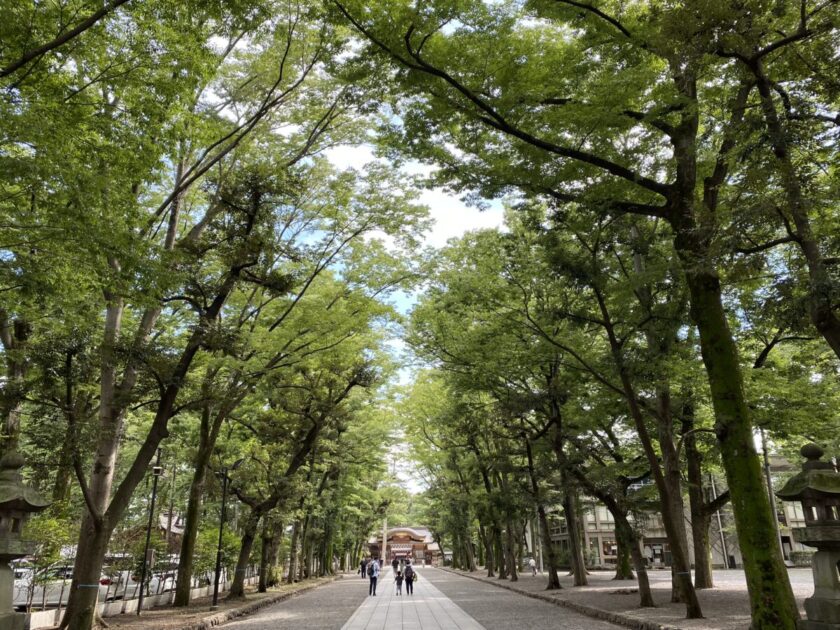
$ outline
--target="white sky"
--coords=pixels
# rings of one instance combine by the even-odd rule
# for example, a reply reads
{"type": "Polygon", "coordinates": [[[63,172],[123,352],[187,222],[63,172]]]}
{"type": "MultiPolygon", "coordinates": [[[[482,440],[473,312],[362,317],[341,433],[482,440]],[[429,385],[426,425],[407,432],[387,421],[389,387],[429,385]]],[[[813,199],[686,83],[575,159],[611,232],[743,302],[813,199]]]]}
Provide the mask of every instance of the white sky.
{"type": "MultiPolygon", "coordinates": [[[[441,189],[425,189],[418,200],[429,207],[431,216],[436,223],[426,239],[426,244],[435,247],[442,247],[449,238],[461,236],[468,230],[499,227],[503,224],[503,210],[500,203],[491,203],[487,210],[481,211],[474,207],[469,207],[457,197],[441,189]]],[[[353,167],[359,169],[369,162],[376,160],[371,147],[363,145],[361,146],[341,146],[328,149],[323,153],[332,164],[341,169],[353,167]]],[[[407,174],[419,174],[430,167],[413,162],[404,169],[407,174]]]]}
{"type": "MultiPolygon", "coordinates": [[[[471,230],[503,226],[503,208],[500,202],[491,202],[486,210],[481,211],[477,208],[468,206],[457,197],[439,188],[423,190],[419,202],[428,206],[434,225],[424,240],[427,245],[437,248],[444,246],[449,238],[458,237],[471,230]]],[[[370,146],[341,146],[330,148],[324,152],[325,157],[336,167],[340,169],[352,168],[361,169],[366,164],[377,159],[370,146]]],[[[422,491],[426,485],[410,472],[416,467],[410,464],[399,467],[398,476],[403,484],[410,492],[415,493],[422,491]]],[[[418,297],[417,293],[397,295],[395,303],[396,308],[405,314],[412,308],[418,297]]],[[[405,357],[407,350],[405,342],[401,339],[395,338],[388,342],[395,357],[405,357]]],[[[416,175],[428,170],[427,166],[415,162],[407,165],[403,170],[408,174],[416,175]]],[[[413,378],[413,370],[406,365],[399,371],[399,383],[408,384],[413,378]]]]}

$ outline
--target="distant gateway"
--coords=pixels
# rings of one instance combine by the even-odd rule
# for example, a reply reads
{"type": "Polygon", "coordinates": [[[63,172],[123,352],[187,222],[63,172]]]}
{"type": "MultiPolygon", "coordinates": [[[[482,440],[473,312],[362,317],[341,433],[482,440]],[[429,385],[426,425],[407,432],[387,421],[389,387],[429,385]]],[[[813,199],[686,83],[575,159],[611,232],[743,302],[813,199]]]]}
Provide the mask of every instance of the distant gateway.
{"type": "MultiPolygon", "coordinates": [[[[387,530],[387,543],[385,557],[385,562],[389,563],[395,558],[399,560],[411,558],[412,562],[435,566],[440,562],[442,555],[438,543],[434,541],[430,531],[424,527],[398,527],[387,530]]],[[[372,536],[368,542],[369,553],[372,557],[379,558],[382,545],[382,536],[372,536]]]]}

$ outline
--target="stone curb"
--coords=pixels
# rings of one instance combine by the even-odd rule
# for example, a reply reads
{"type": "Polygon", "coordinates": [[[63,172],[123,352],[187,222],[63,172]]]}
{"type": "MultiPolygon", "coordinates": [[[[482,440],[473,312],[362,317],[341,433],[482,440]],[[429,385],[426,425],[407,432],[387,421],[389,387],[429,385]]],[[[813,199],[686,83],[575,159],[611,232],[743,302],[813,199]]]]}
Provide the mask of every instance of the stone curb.
{"type": "Polygon", "coordinates": [[[317,584],[312,584],[290,592],[281,593],[277,595],[264,598],[239,607],[216,613],[199,621],[178,628],[175,630],[208,630],[238,617],[246,616],[266,607],[285,600],[295,596],[331,583],[343,577],[344,576],[338,575],[329,580],[321,582],[317,584]]]}
{"type": "Polygon", "coordinates": [[[522,590],[508,584],[488,580],[481,577],[443,567],[437,567],[447,572],[511,591],[526,597],[544,601],[560,607],[564,607],[592,618],[607,621],[614,624],[636,630],[684,630],[675,626],[670,626],[634,618],[621,613],[617,613],[567,600],[542,594],[522,590]]]}

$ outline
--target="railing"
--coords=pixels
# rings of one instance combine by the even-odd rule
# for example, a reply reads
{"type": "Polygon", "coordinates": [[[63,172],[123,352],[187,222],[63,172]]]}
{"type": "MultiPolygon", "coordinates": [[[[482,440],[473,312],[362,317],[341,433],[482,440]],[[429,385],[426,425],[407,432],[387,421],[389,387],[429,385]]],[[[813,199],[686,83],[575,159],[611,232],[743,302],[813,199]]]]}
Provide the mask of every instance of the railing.
{"type": "MultiPolygon", "coordinates": [[[[27,629],[34,630],[41,628],[51,628],[56,626],[60,623],[64,613],[63,607],[55,609],[29,613],[27,617],[27,629]]],[[[137,598],[101,602],[98,607],[100,615],[104,617],[111,617],[123,614],[136,614],[139,602],[137,598]]],[[[155,607],[168,605],[173,602],[175,593],[174,589],[158,594],[144,597],[143,604],[143,610],[155,607]]],[[[212,595],[213,584],[191,589],[191,600],[212,595]]],[[[246,578],[245,583],[249,585],[256,584],[260,577],[253,575],[246,578]]],[[[226,577],[223,573],[224,581],[219,585],[222,592],[227,591],[228,584],[226,577]]]]}

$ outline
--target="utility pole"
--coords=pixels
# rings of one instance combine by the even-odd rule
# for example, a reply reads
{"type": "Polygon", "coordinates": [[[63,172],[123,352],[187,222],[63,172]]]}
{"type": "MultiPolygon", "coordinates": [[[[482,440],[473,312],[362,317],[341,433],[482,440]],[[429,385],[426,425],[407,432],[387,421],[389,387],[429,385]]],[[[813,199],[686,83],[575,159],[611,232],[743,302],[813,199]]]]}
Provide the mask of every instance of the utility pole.
{"type": "Polygon", "coordinates": [[[774,528],[776,533],[776,537],[784,560],[784,552],[779,525],[777,510],[777,505],[774,492],[769,459],[765,430],[762,426],[759,430],[761,438],[765,476],[771,510],[772,511],[774,528]]]}

